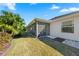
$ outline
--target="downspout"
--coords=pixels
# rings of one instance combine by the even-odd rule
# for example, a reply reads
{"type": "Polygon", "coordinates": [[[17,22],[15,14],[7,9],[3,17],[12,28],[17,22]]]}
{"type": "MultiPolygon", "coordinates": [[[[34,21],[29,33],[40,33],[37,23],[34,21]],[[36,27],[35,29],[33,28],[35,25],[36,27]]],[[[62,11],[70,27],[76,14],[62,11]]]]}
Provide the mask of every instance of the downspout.
{"type": "Polygon", "coordinates": [[[38,22],[36,20],[36,38],[38,38],[38,22]]]}

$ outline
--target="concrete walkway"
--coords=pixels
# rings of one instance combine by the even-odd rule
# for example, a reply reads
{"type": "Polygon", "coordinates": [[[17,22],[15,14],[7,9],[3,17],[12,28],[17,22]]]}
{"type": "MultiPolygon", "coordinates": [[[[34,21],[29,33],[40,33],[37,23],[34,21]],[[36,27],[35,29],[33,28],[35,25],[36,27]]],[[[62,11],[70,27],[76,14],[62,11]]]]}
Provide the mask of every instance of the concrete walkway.
{"type": "Polygon", "coordinates": [[[60,42],[56,41],[53,39],[46,37],[41,37],[40,40],[46,44],[56,49],[62,53],[63,55],[68,56],[79,56],[79,49],[77,49],[73,47],[67,45],[60,42]]]}

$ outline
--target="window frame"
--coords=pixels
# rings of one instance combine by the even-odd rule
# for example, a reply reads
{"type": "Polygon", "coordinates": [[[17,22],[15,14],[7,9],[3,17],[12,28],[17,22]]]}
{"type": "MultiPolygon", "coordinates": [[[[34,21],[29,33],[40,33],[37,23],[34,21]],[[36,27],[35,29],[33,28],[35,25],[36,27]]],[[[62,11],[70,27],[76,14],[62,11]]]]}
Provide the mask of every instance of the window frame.
{"type": "Polygon", "coordinates": [[[68,20],[70,21],[66,21],[62,22],[61,32],[68,33],[74,33],[74,20],[68,20]],[[68,23],[68,22],[70,22],[69,26],[68,23]],[[67,24],[66,25],[66,23],[67,23],[67,24]],[[71,30],[70,31],[70,29],[71,29],[71,30]]]}

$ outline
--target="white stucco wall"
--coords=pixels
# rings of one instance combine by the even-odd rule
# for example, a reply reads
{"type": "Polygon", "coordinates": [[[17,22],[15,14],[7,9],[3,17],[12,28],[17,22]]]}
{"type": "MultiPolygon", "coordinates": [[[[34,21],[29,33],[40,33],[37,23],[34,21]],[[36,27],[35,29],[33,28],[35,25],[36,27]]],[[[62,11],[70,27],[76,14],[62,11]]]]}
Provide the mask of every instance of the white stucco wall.
{"type": "Polygon", "coordinates": [[[55,37],[59,37],[67,39],[79,41],[79,15],[74,15],[76,16],[65,17],[67,18],[61,18],[60,20],[52,21],[50,24],[50,35],[55,37]],[[73,20],[74,22],[74,33],[69,33],[61,32],[61,28],[62,22],[66,21],[70,21],[68,20],[73,20]]]}

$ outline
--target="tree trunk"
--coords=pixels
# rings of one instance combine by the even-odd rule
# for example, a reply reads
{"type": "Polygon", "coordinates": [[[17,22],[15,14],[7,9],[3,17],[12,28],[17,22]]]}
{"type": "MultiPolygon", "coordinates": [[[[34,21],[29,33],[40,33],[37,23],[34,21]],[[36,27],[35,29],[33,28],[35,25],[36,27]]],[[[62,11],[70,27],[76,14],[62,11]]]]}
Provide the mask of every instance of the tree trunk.
{"type": "Polygon", "coordinates": [[[4,34],[5,31],[2,27],[2,31],[4,34]]]}

